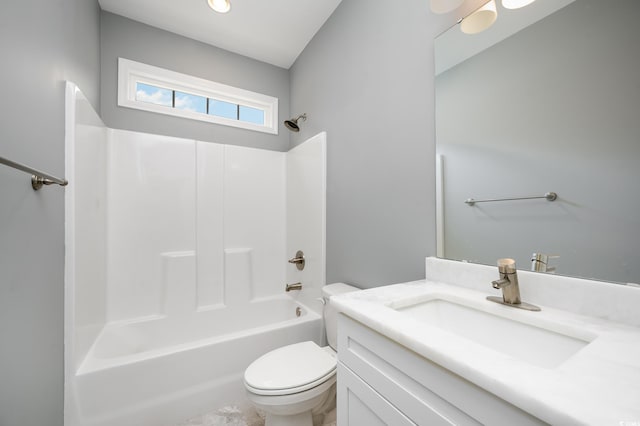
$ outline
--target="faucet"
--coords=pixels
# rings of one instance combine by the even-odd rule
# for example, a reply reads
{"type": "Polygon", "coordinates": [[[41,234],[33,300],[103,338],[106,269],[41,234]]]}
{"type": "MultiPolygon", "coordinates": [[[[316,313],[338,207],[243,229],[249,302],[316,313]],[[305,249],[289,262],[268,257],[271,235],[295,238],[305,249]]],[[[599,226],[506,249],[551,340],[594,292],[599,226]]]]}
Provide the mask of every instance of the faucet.
{"type": "Polygon", "coordinates": [[[521,301],[520,292],[515,261],[513,259],[506,258],[502,259],[499,259],[497,263],[500,277],[500,279],[491,282],[494,289],[501,289],[503,294],[501,298],[493,296],[488,296],[487,299],[494,302],[522,309],[533,311],[540,311],[539,307],[521,301]]]}
{"type": "Polygon", "coordinates": [[[549,267],[548,264],[550,259],[558,258],[561,256],[555,255],[549,255],[541,253],[533,253],[531,259],[532,263],[531,266],[531,270],[537,272],[546,272],[551,273],[556,271],[556,267],[549,267]]]}
{"type": "Polygon", "coordinates": [[[502,289],[504,303],[511,304],[517,304],[521,303],[519,286],[515,262],[513,259],[498,259],[498,266],[500,279],[492,282],[493,289],[502,289]]]}
{"type": "Polygon", "coordinates": [[[284,291],[288,292],[292,290],[301,290],[302,288],[302,283],[300,282],[296,283],[290,284],[286,284],[286,290],[284,291]]]}

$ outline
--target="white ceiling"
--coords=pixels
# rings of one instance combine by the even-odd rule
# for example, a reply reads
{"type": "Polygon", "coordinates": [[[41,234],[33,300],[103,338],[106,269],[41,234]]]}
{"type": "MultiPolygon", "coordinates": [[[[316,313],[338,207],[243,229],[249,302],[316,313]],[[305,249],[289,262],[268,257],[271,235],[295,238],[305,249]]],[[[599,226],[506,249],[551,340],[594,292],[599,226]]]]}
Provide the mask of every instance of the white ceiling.
{"type": "Polygon", "coordinates": [[[342,0],[231,0],[231,11],[226,14],[218,14],[209,8],[206,0],[98,0],[102,9],[138,21],[246,56],[288,69],[342,0]]]}

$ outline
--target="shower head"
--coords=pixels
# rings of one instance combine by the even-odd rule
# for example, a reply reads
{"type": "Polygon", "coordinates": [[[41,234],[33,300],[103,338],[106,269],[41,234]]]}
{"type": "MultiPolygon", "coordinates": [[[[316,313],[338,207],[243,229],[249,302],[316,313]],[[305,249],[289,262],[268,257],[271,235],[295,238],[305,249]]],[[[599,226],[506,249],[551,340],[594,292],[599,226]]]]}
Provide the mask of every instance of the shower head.
{"type": "Polygon", "coordinates": [[[284,123],[285,127],[294,132],[299,132],[300,128],[299,129],[298,122],[299,120],[306,121],[306,113],[303,113],[297,117],[289,120],[285,120],[284,123]]]}

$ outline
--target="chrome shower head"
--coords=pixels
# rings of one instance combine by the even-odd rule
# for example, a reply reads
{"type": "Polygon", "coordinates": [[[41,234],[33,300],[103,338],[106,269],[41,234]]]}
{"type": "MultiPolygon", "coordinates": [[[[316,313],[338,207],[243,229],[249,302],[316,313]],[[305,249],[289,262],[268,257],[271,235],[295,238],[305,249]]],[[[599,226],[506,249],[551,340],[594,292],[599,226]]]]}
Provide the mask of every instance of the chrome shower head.
{"type": "Polygon", "coordinates": [[[303,113],[297,117],[289,120],[285,120],[284,123],[285,127],[294,132],[299,132],[300,128],[299,129],[298,122],[299,120],[306,121],[306,113],[303,113]]]}

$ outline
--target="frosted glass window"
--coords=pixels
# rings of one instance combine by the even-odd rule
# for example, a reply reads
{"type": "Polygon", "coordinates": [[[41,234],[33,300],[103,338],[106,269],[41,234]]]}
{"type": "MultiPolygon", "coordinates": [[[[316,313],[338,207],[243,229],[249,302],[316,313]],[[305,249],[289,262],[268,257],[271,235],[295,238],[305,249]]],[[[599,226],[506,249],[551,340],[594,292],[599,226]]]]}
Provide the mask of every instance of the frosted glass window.
{"type": "Polygon", "coordinates": [[[136,86],[136,100],[157,105],[172,107],[172,101],[173,92],[172,90],[138,82],[136,86]]]}
{"type": "Polygon", "coordinates": [[[175,108],[177,109],[186,110],[198,113],[206,113],[207,103],[207,98],[205,97],[190,94],[177,91],[175,93],[175,108]]]}
{"type": "Polygon", "coordinates": [[[239,105],[239,120],[241,121],[248,122],[261,125],[264,125],[264,111],[256,108],[246,107],[248,106],[239,105]]]}
{"type": "Polygon", "coordinates": [[[238,120],[238,105],[231,103],[218,100],[214,99],[209,99],[209,114],[234,120],[238,120]]]}

